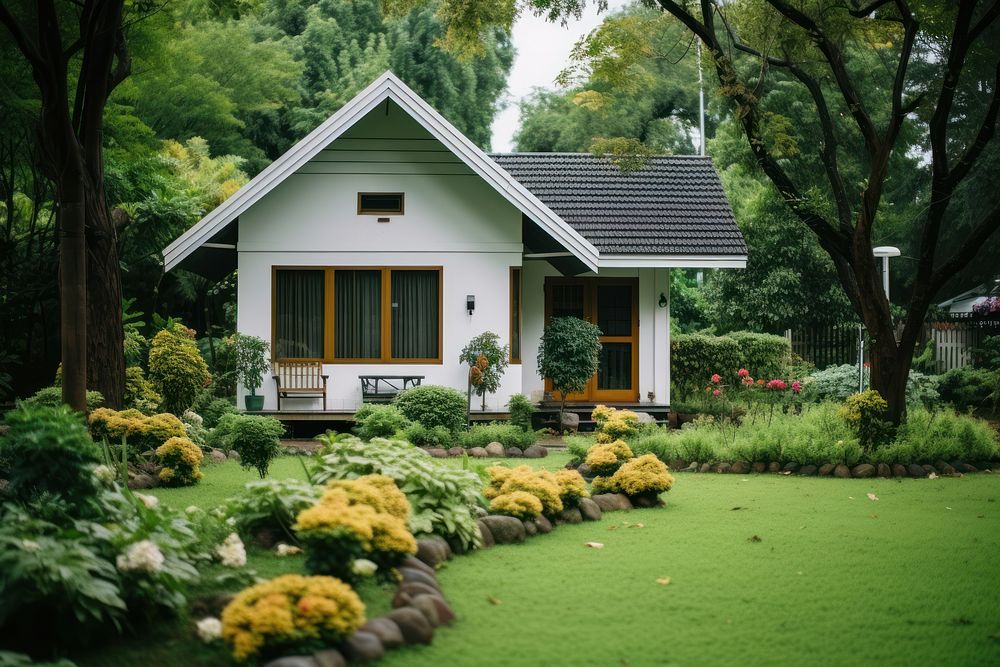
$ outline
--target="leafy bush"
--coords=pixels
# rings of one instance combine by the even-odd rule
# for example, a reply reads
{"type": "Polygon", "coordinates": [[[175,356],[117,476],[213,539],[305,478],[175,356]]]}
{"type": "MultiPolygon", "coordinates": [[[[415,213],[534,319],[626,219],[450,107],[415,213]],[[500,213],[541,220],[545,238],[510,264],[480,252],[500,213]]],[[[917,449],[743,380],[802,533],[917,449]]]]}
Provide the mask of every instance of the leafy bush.
{"type": "Polygon", "coordinates": [[[292,654],[308,654],[339,643],[365,624],[365,606],[349,585],[333,577],[321,576],[307,577],[291,574],[257,584],[240,592],[222,613],[222,637],[229,646],[236,661],[261,660],[292,654]]]}
{"type": "Polygon", "coordinates": [[[183,423],[174,414],[162,413],[148,416],[134,409],[117,411],[107,408],[100,408],[90,413],[89,422],[92,435],[97,439],[107,439],[113,444],[118,444],[124,436],[131,452],[140,453],[150,450],[154,450],[169,439],[175,437],[186,437],[187,433],[183,423]]]}
{"type": "Polygon", "coordinates": [[[486,393],[494,393],[498,391],[505,371],[509,363],[510,354],[508,346],[500,344],[500,338],[495,332],[484,332],[471,339],[462,350],[459,360],[470,368],[470,381],[477,396],[483,397],[484,402],[486,393]]]}
{"type": "MultiPolygon", "coordinates": [[[[30,397],[20,401],[20,403],[30,406],[56,407],[65,405],[62,400],[62,388],[57,386],[43,388],[30,397]]],[[[104,403],[104,397],[100,392],[94,391],[86,391],[86,403],[88,413],[101,407],[104,403]]]]}
{"type": "Polygon", "coordinates": [[[554,476],[560,492],[560,498],[564,507],[574,507],[578,505],[581,498],[589,497],[589,493],[586,482],[577,470],[562,469],[555,472],[554,476]]]}
{"type": "Polygon", "coordinates": [[[269,344],[261,338],[255,336],[245,335],[238,332],[232,336],[232,349],[235,359],[235,369],[236,379],[243,384],[244,388],[250,391],[251,395],[255,395],[257,389],[262,385],[265,374],[270,369],[269,352],[269,344]]]}
{"type": "Polygon", "coordinates": [[[100,452],[89,436],[82,416],[65,406],[50,407],[21,404],[6,415],[5,420],[8,430],[0,439],[0,477],[8,481],[3,493],[20,503],[27,503],[43,497],[57,497],[72,506],[81,507],[88,505],[99,487],[92,470],[100,462],[100,452]]]}
{"type": "Polygon", "coordinates": [[[561,499],[561,488],[555,476],[551,471],[534,469],[527,465],[523,465],[512,469],[502,466],[494,466],[487,469],[491,479],[484,491],[484,495],[491,500],[503,495],[507,495],[516,492],[525,492],[537,498],[541,506],[541,513],[551,517],[564,509],[561,499]]]}
{"type": "Polygon", "coordinates": [[[261,531],[269,531],[276,535],[282,535],[291,541],[298,541],[291,527],[298,513],[315,504],[323,490],[305,481],[295,479],[279,480],[268,479],[248,482],[240,493],[226,501],[226,515],[234,520],[237,530],[245,537],[252,537],[261,531]]]}
{"type": "Polygon", "coordinates": [[[863,449],[869,452],[887,443],[892,434],[891,426],[884,418],[889,405],[877,391],[869,389],[863,392],[851,395],[840,409],[839,414],[856,432],[860,443],[863,449]]]}
{"type": "Polygon", "coordinates": [[[975,368],[993,371],[1000,371],[1000,336],[996,335],[984,338],[978,347],[974,348],[972,352],[972,363],[975,368]]]}
{"type": "Polygon", "coordinates": [[[591,414],[596,423],[596,438],[598,443],[608,443],[633,437],[639,429],[638,417],[635,412],[628,410],[621,410],[598,404],[591,414]]]}
{"type": "Polygon", "coordinates": [[[404,441],[376,439],[366,443],[357,438],[326,434],[317,438],[324,445],[318,454],[310,475],[315,483],[324,483],[331,479],[347,479],[370,474],[381,474],[392,478],[408,498],[413,511],[408,525],[414,535],[438,534],[464,549],[479,547],[480,535],[471,509],[479,503],[481,481],[477,474],[467,470],[461,470],[431,457],[418,448],[404,441]]]}
{"type": "Polygon", "coordinates": [[[153,385],[145,376],[143,369],[138,366],[131,366],[126,368],[125,375],[125,383],[123,395],[123,404],[126,409],[135,409],[145,414],[154,414],[162,401],[162,397],[155,389],[153,385]]]}
{"type": "MultiPolygon", "coordinates": [[[[803,393],[804,399],[816,402],[828,400],[843,401],[858,391],[858,370],[856,365],[845,364],[838,366],[832,366],[822,371],[818,371],[805,380],[803,393]]],[[[927,405],[938,399],[938,381],[933,377],[911,370],[908,379],[906,393],[908,403],[927,405]]],[[[864,367],[864,381],[867,387],[870,379],[869,369],[864,367]]]]}
{"type": "Polygon", "coordinates": [[[738,345],[740,360],[740,367],[746,368],[757,377],[774,378],[789,377],[791,354],[791,348],[790,341],[784,336],[743,331],[735,331],[726,335],[738,345]]]}
{"type": "Polygon", "coordinates": [[[950,370],[939,377],[938,388],[942,400],[959,410],[976,409],[996,413],[998,400],[1000,400],[1000,373],[981,369],[965,367],[950,370]]]}
{"type": "Polygon", "coordinates": [[[996,431],[985,421],[949,410],[929,411],[925,409],[914,409],[909,412],[906,422],[900,426],[896,439],[891,445],[875,452],[872,457],[875,462],[935,464],[939,461],[986,461],[1000,457],[1000,447],[996,431]]]}
{"type": "Polygon", "coordinates": [[[356,429],[359,436],[364,440],[369,440],[376,437],[388,438],[407,427],[409,423],[397,406],[384,404],[364,404],[355,412],[354,419],[357,425],[356,429]]]}
{"type": "Polygon", "coordinates": [[[598,369],[598,360],[601,344],[599,340],[600,330],[596,325],[574,317],[554,317],[545,328],[539,346],[537,355],[538,371],[540,376],[551,380],[553,389],[561,394],[563,406],[568,394],[582,391],[598,369]]]}
{"type": "Polygon", "coordinates": [[[156,450],[156,455],[163,466],[160,471],[158,477],[165,486],[188,486],[196,484],[202,477],[200,466],[203,459],[202,449],[189,439],[184,437],[173,437],[168,440],[156,450]]]}
{"type": "Polygon", "coordinates": [[[510,423],[525,431],[532,431],[532,416],[535,411],[534,405],[525,395],[518,393],[514,393],[510,398],[507,404],[510,416],[510,423]]]}
{"type": "Polygon", "coordinates": [[[595,477],[592,484],[594,491],[602,493],[622,493],[630,497],[647,496],[654,496],[670,490],[674,482],[673,477],[664,463],[650,453],[628,461],[623,465],[609,478],[595,477]]]}
{"type": "Polygon", "coordinates": [[[247,469],[256,469],[262,479],[266,477],[271,462],[280,452],[280,439],[284,433],[284,427],[279,420],[267,416],[234,414],[227,414],[222,417],[214,430],[210,441],[224,450],[233,450],[239,454],[241,466],[247,469]]]}
{"type": "Polygon", "coordinates": [[[237,409],[230,400],[221,398],[214,398],[204,406],[200,408],[199,413],[202,417],[204,426],[209,429],[215,428],[222,417],[227,414],[237,414],[237,409]]]}
{"type": "Polygon", "coordinates": [[[735,339],[725,336],[715,336],[700,334],[682,335],[671,336],[671,368],[672,394],[678,398],[694,394],[702,389],[707,378],[721,369],[737,369],[741,367],[741,356],[739,346],[735,339]]]}
{"type": "Polygon", "coordinates": [[[570,434],[563,437],[566,445],[568,453],[572,456],[575,462],[582,463],[586,457],[587,451],[592,447],[595,442],[593,436],[586,434],[570,434]]]}
{"type": "MultiPolygon", "coordinates": [[[[664,428],[659,428],[640,435],[630,442],[630,447],[636,457],[645,454],[653,454],[662,461],[667,462],[686,458],[681,452],[679,434],[671,432],[664,428]]],[[[689,459],[695,461],[701,459],[689,459]]]]}
{"type": "Polygon", "coordinates": [[[611,443],[603,443],[594,445],[587,453],[585,463],[595,475],[604,476],[611,475],[627,461],[633,458],[634,454],[627,444],[622,440],[617,440],[611,443]]]}
{"type": "Polygon", "coordinates": [[[500,442],[505,447],[516,447],[524,449],[536,443],[539,435],[533,431],[526,431],[512,424],[494,423],[486,424],[475,424],[467,431],[460,434],[459,439],[460,445],[465,448],[478,447],[484,447],[492,442],[500,442]]]}
{"type": "Polygon", "coordinates": [[[403,432],[404,439],[413,444],[420,447],[449,447],[455,438],[448,429],[442,426],[438,426],[431,428],[425,426],[419,423],[411,423],[403,432]]]}
{"type": "Polygon", "coordinates": [[[155,335],[151,343],[149,355],[149,375],[156,389],[163,397],[162,407],[167,411],[179,416],[192,405],[199,392],[210,380],[207,365],[199,352],[194,339],[194,331],[177,324],[172,327],[162,330],[155,335]]]}
{"type": "Polygon", "coordinates": [[[453,388],[434,385],[422,385],[405,390],[397,395],[394,403],[407,419],[431,428],[441,426],[454,433],[464,430],[468,411],[467,397],[453,388]]]}
{"type": "Polygon", "coordinates": [[[490,509],[492,513],[510,516],[524,520],[536,518],[542,514],[542,503],[535,495],[522,491],[513,491],[495,496],[490,502],[490,509]]]}

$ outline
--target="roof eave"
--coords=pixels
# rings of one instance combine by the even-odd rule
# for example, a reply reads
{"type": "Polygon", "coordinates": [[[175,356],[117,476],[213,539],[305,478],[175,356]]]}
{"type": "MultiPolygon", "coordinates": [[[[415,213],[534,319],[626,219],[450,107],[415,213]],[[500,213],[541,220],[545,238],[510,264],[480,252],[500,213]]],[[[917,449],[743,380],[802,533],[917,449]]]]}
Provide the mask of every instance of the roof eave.
{"type": "Polygon", "coordinates": [[[690,268],[699,269],[734,268],[741,269],[746,268],[747,255],[724,255],[716,254],[696,255],[674,254],[636,254],[632,255],[624,254],[602,254],[599,263],[599,268],[690,268]]]}

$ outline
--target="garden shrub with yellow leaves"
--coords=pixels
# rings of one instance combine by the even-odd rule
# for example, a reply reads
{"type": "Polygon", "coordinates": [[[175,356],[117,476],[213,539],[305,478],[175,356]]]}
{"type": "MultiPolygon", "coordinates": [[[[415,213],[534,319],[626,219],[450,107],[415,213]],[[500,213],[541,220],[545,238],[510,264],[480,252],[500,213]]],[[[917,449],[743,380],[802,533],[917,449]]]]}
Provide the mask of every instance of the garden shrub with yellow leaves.
{"type": "Polygon", "coordinates": [[[610,476],[626,462],[635,456],[625,441],[621,440],[616,440],[612,442],[594,445],[588,450],[585,463],[597,476],[610,476]]]}
{"type": "Polygon", "coordinates": [[[596,477],[592,482],[592,490],[596,493],[622,493],[631,498],[639,496],[656,496],[671,489],[675,479],[669,472],[669,468],[653,454],[647,454],[628,461],[609,477],[596,477]]]}
{"type": "Polygon", "coordinates": [[[580,499],[589,497],[589,493],[586,482],[582,476],[577,470],[561,469],[554,473],[556,482],[560,490],[560,498],[564,507],[574,507],[578,505],[580,499]]]}
{"type": "Polygon", "coordinates": [[[118,444],[124,436],[131,451],[138,453],[157,448],[172,438],[187,436],[184,425],[178,417],[169,413],[146,415],[136,409],[118,411],[108,408],[98,408],[89,415],[90,432],[95,440],[106,439],[112,444],[118,444]]]}
{"type": "Polygon", "coordinates": [[[633,437],[638,432],[639,426],[638,415],[632,411],[615,409],[599,404],[592,413],[592,418],[596,423],[596,442],[601,443],[608,443],[633,437]]]}
{"type": "Polygon", "coordinates": [[[185,437],[172,437],[156,450],[156,455],[163,466],[158,475],[161,482],[167,486],[187,486],[195,484],[203,477],[200,468],[203,458],[203,452],[193,441],[185,437]]]}
{"type": "Polygon", "coordinates": [[[484,491],[484,495],[491,500],[499,496],[517,491],[522,491],[533,495],[540,501],[543,514],[550,516],[562,511],[561,490],[554,473],[546,470],[536,470],[525,464],[512,469],[499,466],[492,467],[488,469],[491,479],[484,491]]]}
{"type": "Polygon", "coordinates": [[[514,491],[498,495],[491,500],[490,509],[492,513],[510,516],[521,519],[533,519],[542,514],[542,503],[536,496],[524,491],[514,491]]]}
{"type": "Polygon", "coordinates": [[[377,564],[381,575],[385,576],[408,555],[416,554],[416,541],[406,525],[410,510],[405,498],[399,499],[400,490],[393,484],[391,489],[378,475],[350,480],[333,480],[317,503],[299,513],[293,529],[306,551],[306,567],[311,573],[330,574],[349,580],[355,577],[353,565],[355,560],[365,558],[377,564]]]}
{"type": "Polygon", "coordinates": [[[365,608],[360,598],[349,585],[336,578],[327,576],[306,576],[290,574],[257,584],[241,591],[222,612],[222,638],[229,646],[236,661],[264,660],[292,653],[308,654],[336,644],[353,633],[365,623],[365,608]]]}

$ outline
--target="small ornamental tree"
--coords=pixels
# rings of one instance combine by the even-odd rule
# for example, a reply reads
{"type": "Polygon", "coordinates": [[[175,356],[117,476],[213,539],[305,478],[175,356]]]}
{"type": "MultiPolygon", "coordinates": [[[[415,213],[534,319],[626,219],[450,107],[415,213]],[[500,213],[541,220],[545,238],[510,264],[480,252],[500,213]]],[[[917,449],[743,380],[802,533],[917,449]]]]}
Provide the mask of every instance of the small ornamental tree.
{"type": "Polygon", "coordinates": [[[151,343],[149,357],[149,376],[156,390],[162,397],[162,409],[179,416],[193,404],[198,392],[206,386],[210,380],[207,364],[201,356],[194,338],[195,332],[178,323],[156,334],[151,343]]]}
{"type": "Polygon", "coordinates": [[[492,332],[484,332],[471,339],[461,352],[460,360],[470,367],[470,381],[477,395],[481,397],[483,410],[485,411],[485,397],[487,393],[494,393],[498,391],[505,371],[509,363],[509,348],[505,345],[501,345],[499,336],[492,332]]]}
{"type": "Polygon", "coordinates": [[[598,369],[600,346],[600,330],[596,325],[574,317],[555,317],[546,328],[540,342],[537,358],[539,376],[551,380],[553,389],[560,393],[560,425],[562,420],[567,394],[583,391],[598,369]]]}
{"type": "Polygon", "coordinates": [[[251,396],[256,396],[256,389],[261,387],[264,376],[270,367],[268,342],[259,337],[241,334],[237,332],[233,337],[233,347],[235,354],[237,378],[249,392],[251,396]]]}

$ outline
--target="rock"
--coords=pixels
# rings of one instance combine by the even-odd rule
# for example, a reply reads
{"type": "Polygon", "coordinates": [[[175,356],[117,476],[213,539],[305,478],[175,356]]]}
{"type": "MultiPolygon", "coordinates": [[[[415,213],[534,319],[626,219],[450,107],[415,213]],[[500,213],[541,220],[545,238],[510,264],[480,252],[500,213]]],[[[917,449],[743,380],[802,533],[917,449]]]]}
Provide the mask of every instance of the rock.
{"type": "Polygon", "coordinates": [[[818,470],[818,476],[827,476],[831,475],[836,467],[836,465],[831,463],[827,463],[820,466],[818,470]]]}
{"type": "Polygon", "coordinates": [[[709,472],[712,468],[713,467],[711,463],[706,462],[701,465],[699,469],[700,474],[701,473],[705,473],[709,472]]]}
{"type": "Polygon", "coordinates": [[[363,663],[379,661],[384,655],[385,651],[377,635],[367,632],[359,630],[347,638],[342,644],[342,649],[347,659],[352,662],[359,662],[363,663]]]}
{"type": "Polygon", "coordinates": [[[675,471],[679,471],[687,467],[688,463],[682,459],[673,459],[668,464],[668,469],[675,471]]]}
{"type": "Polygon", "coordinates": [[[936,461],[935,466],[939,472],[943,475],[953,475],[957,472],[955,468],[950,464],[946,462],[942,461],[936,461]]]}
{"type": "Polygon", "coordinates": [[[473,447],[468,450],[469,456],[476,458],[484,458],[488,456],[488,453],[486,449],[482,447],[473,447]]]}
{"type": "Polygon", "coordinates": [[[440,448],[427,448],[425,451],[431,456],[435,458],[448,458],[448,453],[446,449],[440,448]]]}
{"type": "Polygon", "coordinates": [[[538,534],[538,530],[536,525],[533,519],[529,519],[525,520],[522,520],[522,524],[524,525],[526,537],[532,537],[538,534]]]}
{"type": "Polygon", "coordinates": [[[424,594],[414,598],[411,606],[421,611],[432,625],[436,626],[445,625],[450,625],[453,621],[455,617],[454,613],[442,597],[435,595],[424,594]]]}
{"type": "Polygon", "coordinates": [[[404,607],[388,613],[386,618],[395,623],[401,632],[404,640],[407,644],[428,644],[432,643],[434,629],[422,612],[412,607],[404,607]]]}
{"type": "Polygon", "coordinates": [[[851,470],[844,464],[837,464],[833,472],[833,476],[840,478],[850,478],[851,474],[851,470]]]}
{"type": "Polygon", "coordinates": [[[500,443],[495,441],[488,444],[485,448],[486,453],[490,457],[504,457],[505,451],[503,445],[500,443]]]}
{"type": "Polygon", "coordinates": [[[729,462],[723,462],[718,464],[714,467],[714,471],[721,474],[728,473],[732,470],[732,466],[729,462]]]}
{"type": "Polygon", "coordinates": [[[431,576],[435,576],[435,569],[431,566],[412,555],[407,555],[400,564],[401,567],[407,567],[424,571],[431,576]]]}
{"type": "Polygon", "coordinates": [[[399,567],[397,570],[401,576],[403,582],[415,582],[424,584],[433,589],[440,591],[440,586],[435,577],[421,570],[403,567],[399,567]]]}
{"type": "Polygon", "coordinates": [[[475,505],[472,509],[472,513],[474,514],[476,518],[482,518],[488,515],[489,513],[485,508],[479,505],[475,505]]]}
{"type": "Polygon", "coordinates": [[[751,466],[750,462],[744,461],[737,461],[732,464],[731,469],[732,474],[747,474],[751,471],[751,466]]]}
{"type": "Polygon", "coordinates": [[[578,414],[574,412],[563,412],[561,419],[561,426],[560,431],[564,432],[567,431],[576,432],[579,430],[580,418],[578,414]]]}
{"type": "Polygon", "coordinates": [[[976,466],[960,461],[952,462],[952,466],[959,472],[964,473],[970,473],[979,472],[976,466]]]}
{"type": "Polygon", "coordinates": [[[695,461],[696,462],[692,462],[687,466],[679,472],[693,472],[698,473],[700,466],[699,462],[695,461]]]}
{"type": "Polygon", "coordinates": [[[757,474],[764,473],[767,469],[767,465],[763,462],[754,462],[751,467],[752,472],[757,474]]]}
{"type": "Polygon", "coordinates": [[[577,524],[583,521],[582,512],[577,508],[567,508],[558,513],[555,517],[555,522],[558,524],[562,523],[569,524],[577,524]]]}
{"type": "Polygon", "coordinates": [[[780,472],[782,468],[780,462],[770,462],[767,467],[767,471],[771,473],[776,473],[780,472]]]}
{"type": "Polygon", "coordinates": [[[490,515],[481,519],[490,530],[496,544],[505,544],[520,543],[524,542],[526,534],[523,525],[520,520],[512,517],[497,515],[490,515]]]}
{"type": "Polygon", "coordinates": [[[129,472],[127,485],[129,489],[148,489],[156,486],[155,480],[152,476],[145,473],[135,473],[129,472]]]}
{"type": "Polygon", "coordinates": [[[799,469],[798,474],[802,476],[811,476],[816,474],[818,470],[817,466],[809,464],[803,466],[799,469]]]}
{"type": "Polygon", "coordinates": [[[664,501],[656,494],[642,494],[629,498],[635,508],[650,508],[661,507],[665,505],[664,501]]]}
{"type": "Polygon", "coordinates": [[[877,466],[877,476],[881,478],[890,478],[892,475],[892,469],[888,464],[884,463],[879,463],[877,466]]]}
{"type": "Polygon", "coordinates": [[[927,475],[933,474],[937,474],[938,472],[934,466],[929,464],[925,464],[921,466],[927,475]]]}
{"type": "Polygon", "coordinates": [[[482,546],[484,548],[490,548],[494,546],[495,542],[492,533],[486,523],[482,519],[478,519],[477,524],[479,528],[481,536],[482,546]]]}
{"type": "Polygon", "coordinates": [[[586,521],[597,521],[601,519],[602,511],[600,507],[591,498],[581,498],[578,503],[578,507],[583,519],[586,521]]]}
{"type": "Polygon", "coordinates": [[[416,558],[425,563],[432,568],[435,568],[448,559],[450,549],[447,544],[442,538],[421,538],[417,540],[417,551],[416,558]]]}
{"type": "Polygon", "coordinates": [[[379,618],[370,619],[360,630],[376,635],[379,639],[385,649],[389,650],[397,648],[403,645],[404,639],[399,627],[390,619],[386,617],[377,617],[379,618]]]}
{"type": "Polygon", "coordinates": [[[313,658],[318,667],[347,667],[347,661],[340,652],[334,649],[326,649],[313,654],[313,658]]]}
{"type": "Polygon", "coordinates": [[[800,467],[798,463],[793,461],[788,461],[790,462],[785,463],[781,470],[784,472],[788,472],[793,474],[798,471],[800,467]]]}
{"type": "Polygon", "coordinates": [[[296,655],[294,656],[286,656],[267,662],[263,667],[317,667],[317,663],[312,656],[296,655]]]}
{"type": "Polygon", "coordinates": [[[604,512],[626,510],[632,509],[632,504],[628,497],[623,494],[611,493],[592,495],[591,500],[604,512]]]}
{"type": "Polygon", "coordinates": [[[653,416],[646,412],[635,412],[636,417],[639,424],[656,424],[656,420],[653,416]]]}
{"type": "Polygon", "coordinates": [[[553,528],[552,524],[549,519],[543,516],[539,516],[534,520],[538,531],[541,534],[547,534],[552,532],[553,528]]]}
{"type": "Polygon", "coordinates": [[[907,470],[910,477],[917,478],[923,478],[927,476],[927,472],[919,464],[912,463],[907,466],[907,470]]]}
{"type": "Polygon", "coordinates": [[[584,464],[579,465],[576,469],[582,477],[589,479],[593,477],[593,473],[588,465],[584,463],[584,464]]]}
{"type": "Polygon", "coordinates": [[[908,477],[908,472],[906,466],[898,463],[892,465],[892,473],[894,477],[908,477]]]}
{"type": "Polygon", "coordinates": [[[510,447],[505,449],[505,455],[510,458],[520,458],[523,456],[523,452],[520,448],[516,447],[510,447]]]}
{"type": "Polygon", "coordinates": [[[212,462],[219,463],[223,462],[227,460],[227,456],[223,451],[212,448],[209,455],[212,462]]]}
{"type": "Polygon", "coordinates": [[[871,478],[875,476],[877,472],[876,468],[872,464],[863,463],[865,464],[860,464],[854,467],[851,471],[852,476],[856,478],[871,478]]]}
{"type": "MultiPolygon", "coordinates": [[[[417,595],[424,594],[433,594],[442,595],[439,589],[419,581],[403,581],[397,589],[397,593],[403,593],[409,596],[411,599],[417,595]]],[[[406,606],[393,604],[394,608],[400,606],[406,606]]]]}
{"type": "Polygon", "coordinates": [[[233,460],[240,461],[240,457],[239,453],[234,450],[232,450],[227,453],[228,459],[233,460]]]}
{"type": "Polygon", "coordinates": [[[455,446],[457,447],[452,447],[447,450],[448,455],[452,457],[456,457],[461,456],[467,451],[464,448],[455,446]]]}
{"type": "Polygon", "coordinates": [[[548,455],[548,451],[545,447],[535,444],[523,450],[523,457],[532,459],[543,458],[548,455]]]}
{"type": "Polygon", "coordinates": [[[412,595],[398,589],[394,596],[391,604],[393,609],[409,606],[412,601],[412,595]]]}

